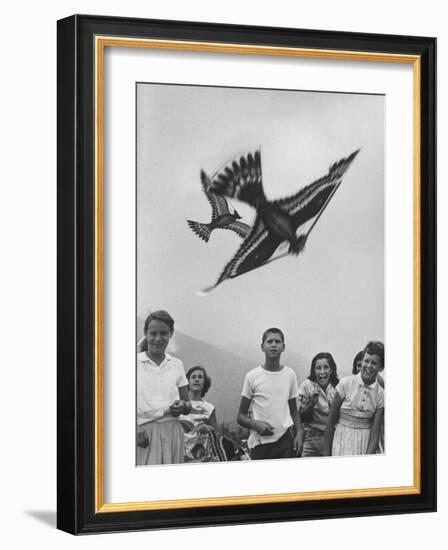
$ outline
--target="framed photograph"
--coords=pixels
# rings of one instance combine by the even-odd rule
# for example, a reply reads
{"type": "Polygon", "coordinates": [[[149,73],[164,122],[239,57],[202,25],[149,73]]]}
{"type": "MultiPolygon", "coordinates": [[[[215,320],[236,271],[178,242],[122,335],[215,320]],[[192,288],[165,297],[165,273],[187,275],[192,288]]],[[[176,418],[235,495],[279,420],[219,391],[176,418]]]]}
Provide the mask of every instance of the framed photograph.
{"type": "Polygon", "coordinates": [[[58,22],[58,528],[74,534],[420,512],[436,510],[436,333],[435,80],[436,40],[432,38],[75,15],[58,22]]]}

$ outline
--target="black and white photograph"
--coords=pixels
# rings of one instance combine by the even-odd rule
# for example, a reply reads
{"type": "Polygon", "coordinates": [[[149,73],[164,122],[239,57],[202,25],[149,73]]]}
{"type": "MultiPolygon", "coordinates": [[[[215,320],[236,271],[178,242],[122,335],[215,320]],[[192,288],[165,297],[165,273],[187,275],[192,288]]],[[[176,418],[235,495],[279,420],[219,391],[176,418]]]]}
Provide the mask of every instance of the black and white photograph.
{"type": "Polygon", "coordinates": [[[3,5],[1,127],[3,138],[1,224],[2,396],[2,545],[5,549],[92,550],[131,547],[170,550],[275,550],[282,547],[378,550],[382,545],[417,550],[446,537],[448,510],[448,410],[442,397],[448,378],[440,343],[448,331],[448,215],[448,167],[443,155],[448,146],[448,29],[443,1],[361,3],[356,0],[311,2],[232,0],[224,2],[167,0],[160,2],[101,0],[38,3],[25,0],[3,5]],[[371,393],[382,394],[372,411],[371,393]]]}
{"type": "Polygon", "coordinates": [[[281,459],[322,460],[340,456],[381,455],[387,452],[387,424],[385,412],[385,260],[384,229],[385,97],[381,94],[348,93],[136,82],[136,466],[281,459]]]}

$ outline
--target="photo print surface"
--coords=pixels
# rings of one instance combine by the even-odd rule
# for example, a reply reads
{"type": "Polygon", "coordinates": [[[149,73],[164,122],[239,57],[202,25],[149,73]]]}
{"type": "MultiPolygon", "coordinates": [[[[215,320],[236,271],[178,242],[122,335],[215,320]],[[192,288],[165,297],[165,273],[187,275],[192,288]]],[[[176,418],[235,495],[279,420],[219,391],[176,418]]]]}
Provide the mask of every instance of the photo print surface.
{"type": "Polygon", "coordinates": [[[384,391],[384,133],[385,97],[381,95],[140,83],[136,85],[137,306],[136,335],[137,355],[136,465],[143,465],[285,459],[316,460],[325,456],[385,453],[384,391]]]}

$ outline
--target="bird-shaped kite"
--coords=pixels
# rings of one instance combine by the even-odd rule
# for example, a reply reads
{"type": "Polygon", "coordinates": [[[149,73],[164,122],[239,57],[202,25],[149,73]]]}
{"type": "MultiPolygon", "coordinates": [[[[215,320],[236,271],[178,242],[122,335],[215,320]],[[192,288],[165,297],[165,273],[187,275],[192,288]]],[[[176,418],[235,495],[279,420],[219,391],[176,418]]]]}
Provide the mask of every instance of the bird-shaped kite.
{"type": "Polygon", "coordinates": [[[229,208],[227,201],[224,196],[209,192],[207,183],[202,179],[202,188],[212,209],[212,217],[210,223],[202,223],[195,221],[187,220],[189,227],[202,239],[207,243],[213,230],[218,228],[231,230],[238,234],[242,239],[246,238],[250,231],[250,226],[240,221],[241,217],[236,210],[231,214],[229,208]]]}
{"type": "Polygon", "coordinates": [[[233,257],[224,268],[215,285],[202,292],[207,292],[217,286],[225,280],[237,277],[280,257],[271,258],[280,245],[285,242],[290,244],[287,253],[297,255],[304,248],[307,237],[340,184],[345,173],[359,151],[359,149],[347,157],[340,160],[331,166],[327,174],[289,197],[273,201],[267,200],[262,185],[261,157],[259,151],[242,156],[210,178],[205,172],[201,171],[202,182],[211,192],[240,200],[247,203],[256,209],[256,218],[251,230],[233,257]],[[297,235],[298,227],[315,217],[315,219],[305,235],[297,235]]]}

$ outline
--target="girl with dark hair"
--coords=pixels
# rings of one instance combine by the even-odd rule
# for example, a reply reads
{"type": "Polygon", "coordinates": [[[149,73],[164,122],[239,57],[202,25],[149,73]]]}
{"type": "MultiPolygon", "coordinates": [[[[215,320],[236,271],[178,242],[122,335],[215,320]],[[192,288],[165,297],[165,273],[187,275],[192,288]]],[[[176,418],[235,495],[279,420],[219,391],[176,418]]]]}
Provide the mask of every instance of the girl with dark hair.
{"type": "Polygon", "coordinates": [[[360,372],[362,363],[362,359],[364,354],[363,350],[362,350],[358,352],[354,358],[353,363],[352,374],[357,374],[360,372]]]}
{"type": "Polygon", "coordinates": [[[337,367],[331,353],[323,352],[316,355],[311,362],[310,376],[299,386],[299,410],[304,427],[304,445],[301,457],[306,457],[323,456],[324,450],[324,439],[325,429],[330,409],[332,403],[336,392],[335,388],[339,381],[337,374],[337,367]]]}
{"type": "Polygon", "coordinates": [[[194,366],[188,370],[187,375],[189,396],[192,409],[190,413],[181,415],[180,420],[184,429],[185,462],[202,462],[240,460],[245,460],[249,458],[243,449],[236,443],[217,431],[217,423],[215,407],[203,398],[211,386],[211,380],[203,366],[194,366]]]}
{"type": "Polygon", "coordinates": [[[189,396],[192,409],[188,415],[181,415],[180,419],[187,433],[197,426],[203,424],[207,424],[215,428],[217,427],[216,413],[215,408],[212,404],[204,400],[203,398],[211,386],[211,380],[203,366],[194,366],[188,370],[187,375],[189,396]]]}
{"type": "Polygon", "coordinates": [[[367,344],[363,351],[361,370],[358,374],[343,378],[336,387],[336,392],[330,412],[325,433],[325,455],[354,455],[373,454],[377,453],[384,416],[384,391],[377,379],[378,374],[384,367],[384,345],[380,342],[372,341],[367,344]]]}
{"type": "Polygon", "coordinates": [[[184,462],[196,462],[211,461],[215,459],[211,455],[209,441],[210,441],[211,429],[216,429],[217,425],[215,407],[210,403],[204,400],[203,398],[211,386],[211,380],[203,366],[194,366],[188,370],[187,375],[189,395],[192,406],[191,412],[187,415],[181,415],[180,419],[184,430],[184,445],[185,449],[184,462]]]}

